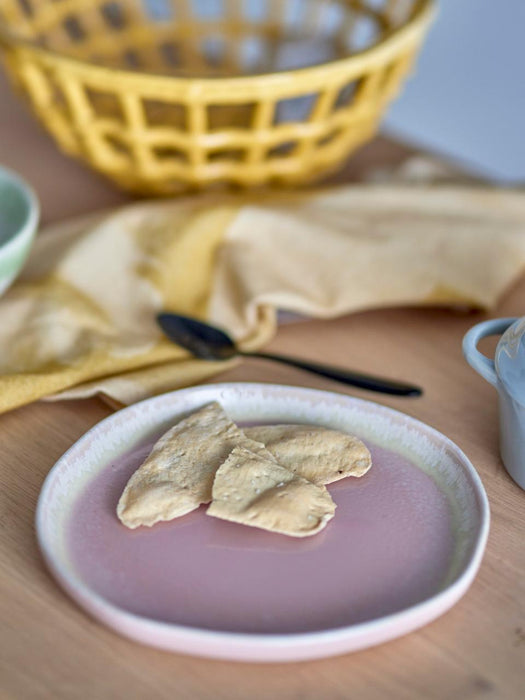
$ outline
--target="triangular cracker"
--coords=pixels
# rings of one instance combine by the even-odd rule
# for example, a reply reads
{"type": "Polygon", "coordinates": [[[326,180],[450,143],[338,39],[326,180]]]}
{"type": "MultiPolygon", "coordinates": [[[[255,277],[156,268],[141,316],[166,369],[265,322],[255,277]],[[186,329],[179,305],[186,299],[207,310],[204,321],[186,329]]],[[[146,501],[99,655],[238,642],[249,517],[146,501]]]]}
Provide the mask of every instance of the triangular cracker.
{"type": "Polygon", "coordinates": [[[122,523],[131,529],[143,525],[151,526],[157,522],[170,520],[186,514],[211,500],[214,474],[236,445],[248,447],[252,452],[259,452],[273,459],[261,444],[246,437],[242,431],[231,421],[218,403],[214,402],[197,411],[179,422],[159,439],[145,461],[130,478],[118,503],[117,514],[122,523]]]}
{"type": "Polygon", "coordinates": [[[207,510],[207,514],[215,517],[296,537],[310,536],[320,531],[334,515],[335,505],[325,487],[316,485],[305,479],[295,475],[272,460],[241,447],[236,447],[216,472],[212,494],[213,499],[207,510]]]}
{"type": "Polygon", "coordinates": [[[252,427],[245,429],[246,436],[264,444],[279,464],[292,472],[317,484],[328,484],[349,476],[359,477],[366,473],[371,466],[371,454],[362,441],[351,435],[338,431],[310,425],[269,425],[252,427]]]}

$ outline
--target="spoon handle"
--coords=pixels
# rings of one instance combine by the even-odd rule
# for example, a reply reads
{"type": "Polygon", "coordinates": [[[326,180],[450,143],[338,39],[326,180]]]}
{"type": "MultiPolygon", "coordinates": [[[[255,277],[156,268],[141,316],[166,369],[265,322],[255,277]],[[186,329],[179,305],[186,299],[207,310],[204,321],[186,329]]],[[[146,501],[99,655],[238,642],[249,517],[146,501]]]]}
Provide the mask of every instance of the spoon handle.
{"type": "Polygon", "coordinates": [[[255,357],[283,363],[353,386],[369,390],[393,395],[406,396],[419,396],[423,393],[421,388],[406,383],[369,375],[359,372],[308,361],[284,355],[277,355],[260,352],[240,353],[248,357],[255,357]]]}

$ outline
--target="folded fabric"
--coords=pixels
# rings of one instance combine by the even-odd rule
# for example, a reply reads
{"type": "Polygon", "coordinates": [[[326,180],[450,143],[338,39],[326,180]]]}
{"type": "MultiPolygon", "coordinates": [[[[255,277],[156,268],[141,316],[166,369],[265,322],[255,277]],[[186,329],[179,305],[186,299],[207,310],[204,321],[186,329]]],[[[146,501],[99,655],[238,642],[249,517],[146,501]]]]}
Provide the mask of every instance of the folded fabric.
{"type": "Polygon", "coordinates": [[[39,235],[28,263],[18,282],[0,299],[0,408],[1,412],[45,396],[76,397],[102,393],[122,403],[202,381],[230,365],[197,361],[163,337],[154,318],[160,310],[171,310],[210,321],[226,328],[245,350],[259,347],[270,339],[275,329],[277,308],[326,319],[352,311],[397,305],[460,304],[488,309],[525,267],[525,200],[521,194],[477,188],[361,185],[290,194],[208,196],[139,204],[47,230],[39,235]]]}

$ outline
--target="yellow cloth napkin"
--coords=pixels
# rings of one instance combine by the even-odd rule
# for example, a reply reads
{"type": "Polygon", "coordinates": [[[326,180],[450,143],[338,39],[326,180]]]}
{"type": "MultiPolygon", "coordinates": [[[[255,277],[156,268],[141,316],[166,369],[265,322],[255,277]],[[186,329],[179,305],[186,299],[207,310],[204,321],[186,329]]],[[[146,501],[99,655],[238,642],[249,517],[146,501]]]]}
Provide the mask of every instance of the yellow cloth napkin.
{"type": "Polygon", "coordinates": [[[407,304],[458,304],[488,308],[525,267],[525,200],[521,194],[475,188],[362,185],[298,194],[206,197],[136,204],[121,210],[58,226],[39,235],[28,263],[18,282],[0,299],[0,408],[1,412],[42,397],[76,397],[102,393],[124,403],[200,381],[226,368],[224,363],[198,362],[163,337],[155,322],[156,312],[166,309],[209,320],[228,329],[244,349],[259,347],[273,335],[277,308],[325,318],[356,310],[407,304]]]}

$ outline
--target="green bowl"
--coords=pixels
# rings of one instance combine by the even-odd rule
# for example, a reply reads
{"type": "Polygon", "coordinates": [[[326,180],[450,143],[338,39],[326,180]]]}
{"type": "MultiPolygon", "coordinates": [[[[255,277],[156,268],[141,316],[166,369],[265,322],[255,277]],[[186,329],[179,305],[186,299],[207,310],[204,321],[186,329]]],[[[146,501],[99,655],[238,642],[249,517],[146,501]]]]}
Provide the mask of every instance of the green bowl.
{"type": "Polygon", "coordinates": [[[31,188],[17,175],[11,171],[0,166],[0,295],[4,292],[12,283],[22,268],[30,251],[38,225],[40,209],[37,197],[31,188]]]}

